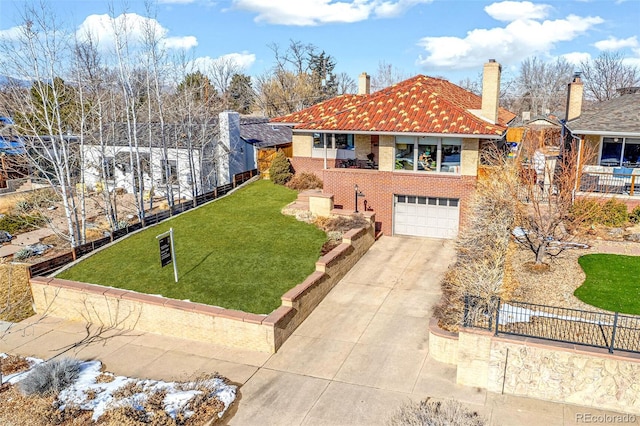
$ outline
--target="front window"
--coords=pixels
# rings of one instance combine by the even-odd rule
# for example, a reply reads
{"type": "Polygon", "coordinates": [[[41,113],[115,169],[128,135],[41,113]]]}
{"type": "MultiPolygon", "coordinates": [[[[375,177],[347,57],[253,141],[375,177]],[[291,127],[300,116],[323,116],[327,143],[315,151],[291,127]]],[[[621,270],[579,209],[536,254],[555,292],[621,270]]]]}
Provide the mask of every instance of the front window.
{"type": "Polygon", "coordinates": [[[610,167],[617,167],[622,166],[635,168],[640,167],[640,138],[616,138],[604,137],[602,143],[602,150],[600,160],[600,165],[610,167]]]}
{"type": "Polygon", "coordinates": [[[354,138],[352,134],[336,134],[332,136],[334,136],[335,144],[335,148],[339,149],[354,150],[354,138]]]}
{"type": "Polygon", "coordinates": [[[114,180],[115,176],[114,163],[114,157],[103,157],[103,164],[104,176],[106,180],[114,180]]]}
{"type": "Polygon", "coordinates": [[[419,138],[418,141],[418,170],[431,171],[435,171],[437,168],[438,140],[434,138],[419,138]]]}
{"type": "Polygon", "coordinates": [[[313,147],[316,148],[323,148],[324,146],[324,134],[316,133],[314,133],[313,136],[313,147]]]}
{"type": "Polygon", "coordinates": [[[177,161],[175,160],[166,160],[164,164],[163,177],[163,183],[176,184],[178,180],[177,161]]]}
{"type": "Polygon", "coordinates": [[[326,145],[328,149],[354,150],[354,134],[329,134],[313,133],[313,148],[324,148],[325,141],[326,139],[326,145]]]}
{"type": "Polygon", "coordinates": [[[627,167],[640,167],[640,138],[625,138],[624,145],[623,165],[627,167]]]}
{"type": "Polygon", "coordinates": [[[406,137],[396,137],[396,152],[395,169],[400,170],[414,170],[415,163],[414,154],[414,144],[415,146],[414,138],[406,137]]]}
{"type": "Polygon", "coordinates": [[[447,143],[448,144],[442,143],[442,162],[440,171],[445,172],[459,172],[460,164],[460,150],[461,146],[458,142],[453,144],[447,143]]]}
{"type": "Polygon", "coordinates": [[[604,138],[603,140],[601,158],[600,164],[603,166],[620,166],[621,157],[623,144],[622,139],[614,138],[604,138]]]}
{"type": "Polygon", "coordinates": [[[414,137],[398,136],[396,140],[395,170],[401,170],[452,173],[460,174],[461,154],[462,143],[461,139],[452,138],[414,137]]]}

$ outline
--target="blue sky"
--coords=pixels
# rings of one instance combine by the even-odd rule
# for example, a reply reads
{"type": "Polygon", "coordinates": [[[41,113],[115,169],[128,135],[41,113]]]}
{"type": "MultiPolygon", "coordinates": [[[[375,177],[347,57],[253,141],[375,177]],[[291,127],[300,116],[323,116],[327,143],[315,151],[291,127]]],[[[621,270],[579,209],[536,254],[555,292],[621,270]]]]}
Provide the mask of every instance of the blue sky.
{"type": "MultiPolygon", "coordinates": [[[[290,39],[312,44],[332,55],[337,61],[336,72],[346,72],[354,78],[363,70],[374,74],[380,61],[391,63],[408,75],[423,74],[444,77],[456,82],[465,77],[476,78],[487,59],[494,58],[502,64],[505,72],[515,74],[519,63],[529,55],[552,60],[562,55],[572,62],[596,56],[603,50],[622,51],[631,64],[640,66],[640,0],[483,1],[476,0],[160,0],[155,5],[156,19],[167,39],[167,49],[174,51],[183,50],[203,63],[225,57],[237,61],[248,75],[260,75],[273,64],[273,55],[268,45],[274,42],[285,48],[290,39]]],[[[109,40],[108,20],[109,2],[101,0],[50,0],[53,10],[73,29],[91,28],[103,40],[109,40]]],[[[0,0],[0,37],[7,36],[20,24],[24,1],[0,0]]],[[[144,1],[130,0],[125,4],[114,1],[112,5],[117,17],[125,11],[140,21],[147,16],[144,1]]]]}

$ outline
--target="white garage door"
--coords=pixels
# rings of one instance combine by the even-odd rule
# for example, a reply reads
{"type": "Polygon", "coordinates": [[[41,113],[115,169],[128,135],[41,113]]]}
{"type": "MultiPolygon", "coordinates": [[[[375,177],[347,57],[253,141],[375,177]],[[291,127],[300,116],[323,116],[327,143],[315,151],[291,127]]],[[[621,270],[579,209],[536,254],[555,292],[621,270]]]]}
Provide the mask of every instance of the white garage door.
{"type": "Polygon", "coordinates": [[[394,234],[441,238],[453,238],[457,237],[459,222],[459,200],[450,198],[425,197],[417,196],[394,195],[394,234]]]}

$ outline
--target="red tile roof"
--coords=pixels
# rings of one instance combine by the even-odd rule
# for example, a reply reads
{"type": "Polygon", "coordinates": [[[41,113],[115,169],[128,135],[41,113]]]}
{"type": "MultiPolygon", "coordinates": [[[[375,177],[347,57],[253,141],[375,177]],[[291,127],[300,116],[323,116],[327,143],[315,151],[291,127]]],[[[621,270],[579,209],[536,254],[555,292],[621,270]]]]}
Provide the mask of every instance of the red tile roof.
{"type": "Polygon", "coordinates": [[[441,79],[419,75],[369,95],[342,95],[297,112],[272,119],[272,122],[296,124],[294,129],[305,130],[411,133],[441,133],[479,135],[501,135],[506,129],[506,124],[516,116],[501,107],[499,111],[498,123],[492,124],[480,118],[468,110],[481,110],[481,98],[474,94],[456,85],[441,79]]]}

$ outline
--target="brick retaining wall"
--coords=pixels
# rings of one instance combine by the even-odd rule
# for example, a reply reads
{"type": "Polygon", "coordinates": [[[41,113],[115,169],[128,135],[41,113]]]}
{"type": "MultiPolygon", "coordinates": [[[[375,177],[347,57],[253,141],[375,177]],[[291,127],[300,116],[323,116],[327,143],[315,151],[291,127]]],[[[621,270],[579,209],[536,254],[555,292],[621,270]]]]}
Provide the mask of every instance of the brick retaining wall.
{"type": "Polygon", "coordinates": [[[316,263],[316,271],[305,280],[282,296],[282,306],[268,315],[259,315],[197,303],[173,299],[110,287],[46,277],[35,277],[30,280],[35,309],[38,314],[59,317],[74,321],[80,321],[124,329],[137,330],[214,343],[234,347],[272,353],[276,351],[346,273],[364,254],[374,242],[373,215],[368,215],[372,225],[345,233],[342,244],[321,258],[316,263]]]}

